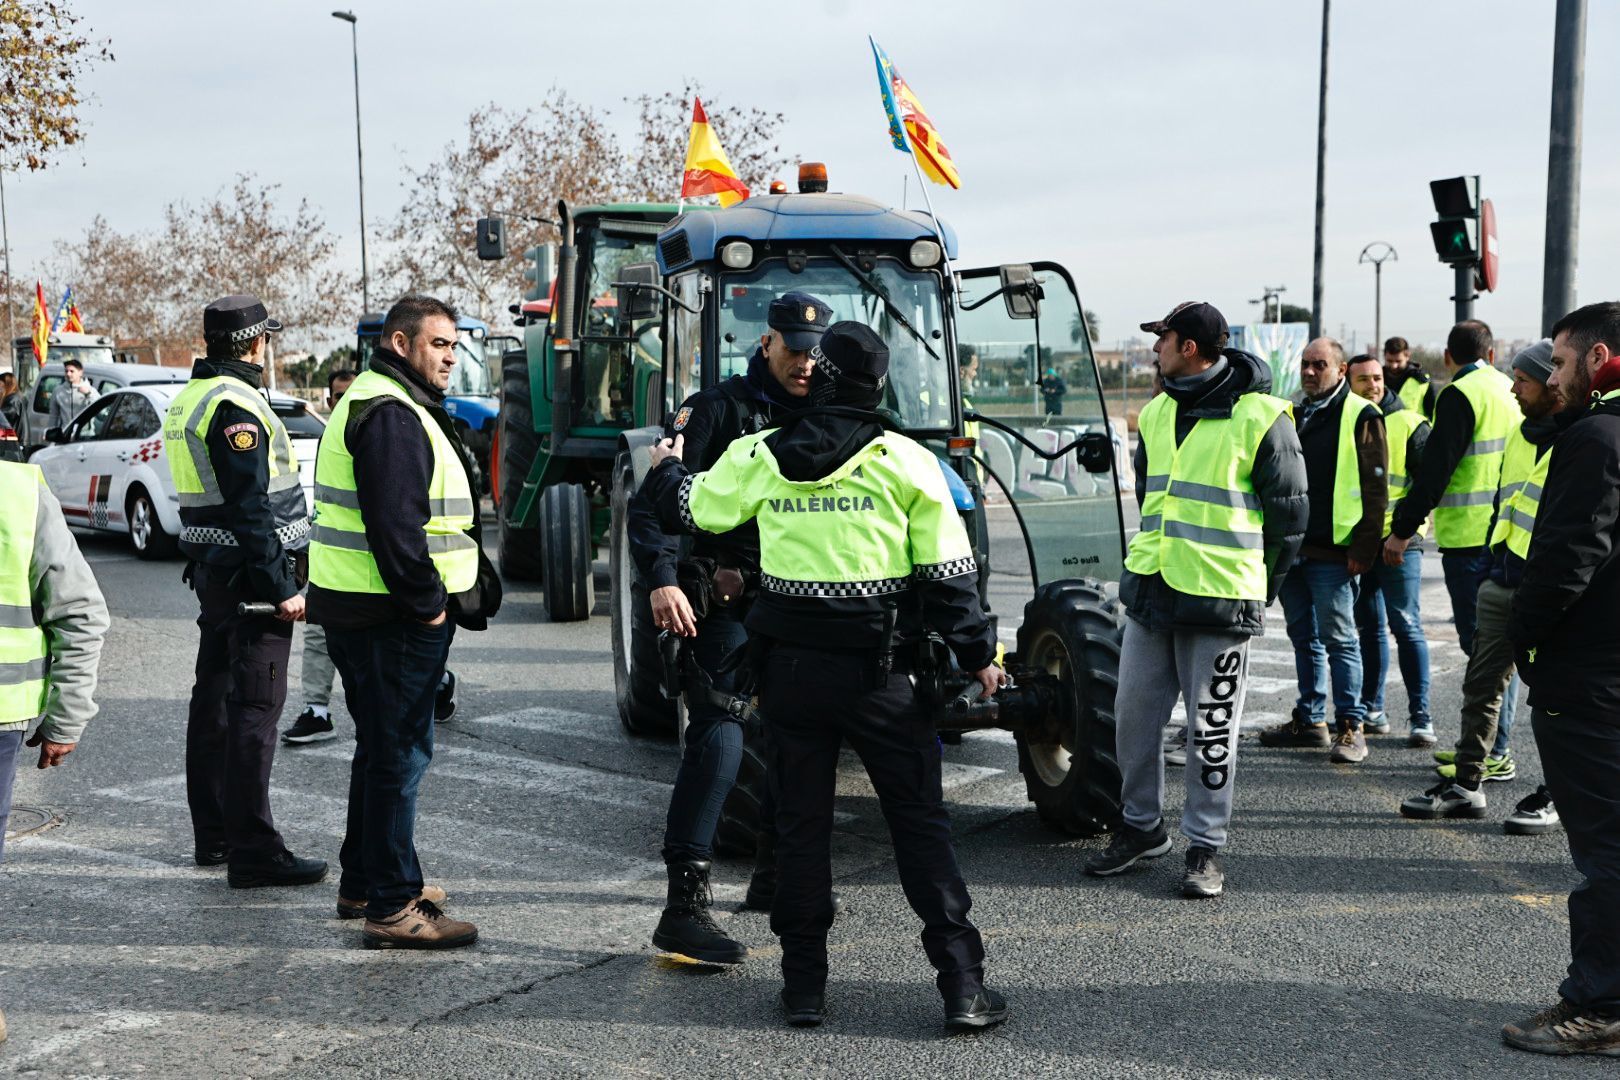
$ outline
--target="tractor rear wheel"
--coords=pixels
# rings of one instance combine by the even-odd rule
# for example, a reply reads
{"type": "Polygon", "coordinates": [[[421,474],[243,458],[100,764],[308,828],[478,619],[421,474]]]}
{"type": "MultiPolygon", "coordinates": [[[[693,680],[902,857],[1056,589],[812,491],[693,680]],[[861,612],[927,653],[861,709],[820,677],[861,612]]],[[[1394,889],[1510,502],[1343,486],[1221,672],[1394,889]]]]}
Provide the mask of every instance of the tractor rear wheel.
{"type": "Polygon", "coordinates": [[[1030,797],[1043,824],[1072,835],[1091,836],[1107,830],[1119,819],[1121,800],[1121,777],[1115,751],[1115,709],[1123,618],[1121,605],[1107,595],[1099,581],[1084,579],[1044,584],[1026,606],[1024,620],[1018,632],[1018,656],[1022,665],[1055,675],[1062,686],[1053,717],[1017,735],[1020,768],[1030,797]]]}
{"type": "Polygon", "coordinates": [[[539,526],[542,543],[543,593],[549,619],[555,622],[579,621],[589,618],[594,605],[593,556],[590,498],[582,485],[563,483],[543,488],[540,495],[539,526]]]}
{"type": "Polygon", "coordinates": [[[497,436],[499,456],[498,465],[497,517],[499,522],[498,553],[501,573],[504,578],[515,581],[539,581],[542,575],[540,530],[509,524],[508,518],[518,502],[532,467],[540,452],[540,439],[534,428],[527,353],[515,350],[502,355],[503,377],[497,436]]]}
{"type": "Polygon", "coordinates": [[[676,703],[664,697],[661,690],[661,661],[658,648],[658,630],[653,624],[648,589],[641,583],[629,551],[627,529],[633,474],[627,455],[621,454],[614,470],[609,540],[611,640],[617,708],[624,728],[633,735],[667,737],[675,733],[677,720],[676,703]]]}

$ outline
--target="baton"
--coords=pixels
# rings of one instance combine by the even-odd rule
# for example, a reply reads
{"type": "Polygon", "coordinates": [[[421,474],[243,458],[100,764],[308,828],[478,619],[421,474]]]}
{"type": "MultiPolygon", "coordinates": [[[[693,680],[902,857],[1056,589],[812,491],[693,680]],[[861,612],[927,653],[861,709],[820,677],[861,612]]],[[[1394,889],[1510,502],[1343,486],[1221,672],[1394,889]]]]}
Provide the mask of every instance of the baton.
{"type": "Polygon", "coordinates": [[[237,612],[239,616],[260,615],[273,615],[277,609],[277,605],[269,602],[242,602],[237,605],[237,612]]]}

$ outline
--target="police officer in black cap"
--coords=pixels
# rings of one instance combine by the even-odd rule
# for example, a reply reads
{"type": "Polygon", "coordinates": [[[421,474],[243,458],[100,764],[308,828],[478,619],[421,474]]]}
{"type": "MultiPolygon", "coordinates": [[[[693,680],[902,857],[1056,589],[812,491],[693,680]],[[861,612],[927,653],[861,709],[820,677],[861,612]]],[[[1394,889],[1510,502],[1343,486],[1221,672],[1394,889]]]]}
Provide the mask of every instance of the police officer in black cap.
{"type": "Polygon", "coordinates": [[[904,894],[924,924],[922,938],[951,1028],[988,1027],[1006,1018],[1006,1002],[984,984],[982,939],[967,915],[972,903],[957,865],[941,788],[941,762],[936,733],[913,688],[926,630],[934,630],[986,694],[1007,683],[995,661],[996,640],[975,588],[979,570],[934,452],[889,428],[877,408],[885,396],[889,353],[882,339],[864,323],[834,323],[812,356],[810,408],[794,412],[773,431],[736,441],[707,472],[691,473],[682,462],[683,438],[656,447],[644,490],[666,529],[720,535],[756,521],[760,542],[761,590],[746,619],[749,632],[769,645],[760,668],[760,698],[777,801],[777,891],[770,924],[782,942],[785,1019],[798,1027],[822,1022],[828,973],[827,933],[833,918],[830,851],[834,792],[841,744],[847,740],[866,766],[890,829],[904,894]]]}
{"type": "Polygon", "coordinates": [[[316,883],[326,876],[326,862],[292,855],[275,827],[269,804],[269,784],[277,724],[285,698],[293,623],[304,618],[304,555],[311,526],[290,438],[260,389],[270,336],[282,328],[255,296],[232,295],[213,302],[204,311],[205,358],[196,360],[190,380],[170,405],[164,426],[165,451],[179,498],[182,529],[179,545],[190,561],[185,576],[199,597],[201,634],[187,730],[187,788],[198,866],[228,864],[228,883],[235,888],[316,883]],[[273,614],[243,613],[242,604],[273,605],[273,614]]]}
{"type": "MultiPolygon", "coordinates": [[[[668,901],[652,940],[658,948],[709,963],[732,964],[745,960],[747,948],[723,933],[708,914],[708,877],[720,809],[735,782],[743,751],[742,719],[727,707],[735,684],[735,673],[720,671],[721,661],[747,640],[742,618],[757,587],[759,567],[758,532],[751,524],[726,534],[699,536],[686,560],[681,558],[679,536],[664,532],[651,505],[639,497],[630,506],[626,532],[641,579],[650,588],[653,620],[661,630],[692,639],[689,656],[695,668],[684,691],[690,723],[669,809],[662,852],[670,877],[668,901]]],[[[665,424],[665,438],[683,437],[687,462],[698,471],[712,466],[736,439],[776,426],[784,415],[807,402],[813,366],[811,353],[831,319],[831,308],[816,297],[797,291],[782,294],[768,306],[768,329],[750,357],[746,371],[690,396],[665,424]]],[[[762,811],[756,870],[744,906],[769,911],[775,891],[774,808],[767,791],[762,811]]]]}

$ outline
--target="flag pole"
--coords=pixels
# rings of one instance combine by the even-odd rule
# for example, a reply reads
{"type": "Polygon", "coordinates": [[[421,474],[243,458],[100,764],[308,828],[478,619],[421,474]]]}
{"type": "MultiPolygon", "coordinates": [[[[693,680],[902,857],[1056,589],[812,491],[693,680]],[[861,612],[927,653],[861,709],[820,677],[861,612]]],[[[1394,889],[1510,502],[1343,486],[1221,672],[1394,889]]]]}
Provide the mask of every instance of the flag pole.
{"type": "Polygon", "coordinates": [[[903,121],[901,125],[902,135],[906,139],[908,155],[911,158],[929,216],[933,221],[935,233],[939,241],[947,296],[954,292],[954,276],[949,267],[950,255],[948,244],[943,232],[943,227],[933,206],[926,181],[909,135],[905,131],[903,121]]]}

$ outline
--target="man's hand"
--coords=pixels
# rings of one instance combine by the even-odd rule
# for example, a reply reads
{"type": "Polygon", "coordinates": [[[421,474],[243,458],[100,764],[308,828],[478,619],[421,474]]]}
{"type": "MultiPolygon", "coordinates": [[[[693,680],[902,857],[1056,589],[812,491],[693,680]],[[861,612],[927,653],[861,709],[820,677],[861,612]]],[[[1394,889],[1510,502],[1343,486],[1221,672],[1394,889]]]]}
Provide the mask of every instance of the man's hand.
{"type": "Polygon", "coordinates": [[[1386,564],[1392,566],[1399,566],[1403,564],[1405,551],[1411,542],[1411,538],[1402,539],[1392,534],[1386,538],[1383,547],[1383,559],[1386,564]]]}
{"type": "Polygon", "coordinates": [[[683,590],[677,586],[667,586],[654,589],[650,596],[652,613],[655,625],[661,629],[667,629],[683,637],[695,637],[697,630],[695,614],[683,590]]]}
{"type": "Polygon", "coordinates": [[[974,678],[978,681],[983,690],[983,696],[987,698],[995,693],[999,689],[1009,685],[1011,681],[1004,671],[997,665],[993,663],[973,673],[974,678]]]}
{"type": "Polygon", "coordinates": [[[681,459],[684,447],[684,436],[678,434],[671,440],[661,440],[653,445],[650,450],[652,467],[656,468],[669,458],[681,459]]]}
{"type": "Polygon", "coordinates": [[[26,742],[28,747],[40,746],[40,754],[37,766],[39,770],[63,764],[64,760],[75,748],[75,743],[59,743],[48,740],[43,737],[42,729],[38,729],[26,742]]]}
{"type": "Polygon", "coordinates": [[[301,594],[294,594],[293,596],[277,604],[275,616],[278,620],[290,622],[304,621],[306,606],[305,597],[301,594]]]}
{"type": "Polygon", "coordinates": [[[1352,576],[1360,576],[1366,573],[1372,567],[1369,562],[1360,561],[1353,558],[1347,558],[1347,569],[1352,576]]]}
{"type": "Polygon", "coordinates": [[[441,625],[446,621],[447,615],[446,611],[442,610],[437,616],[430,620],[422,620],[423,624],[429,626],[437,626],[441,625]]]}

